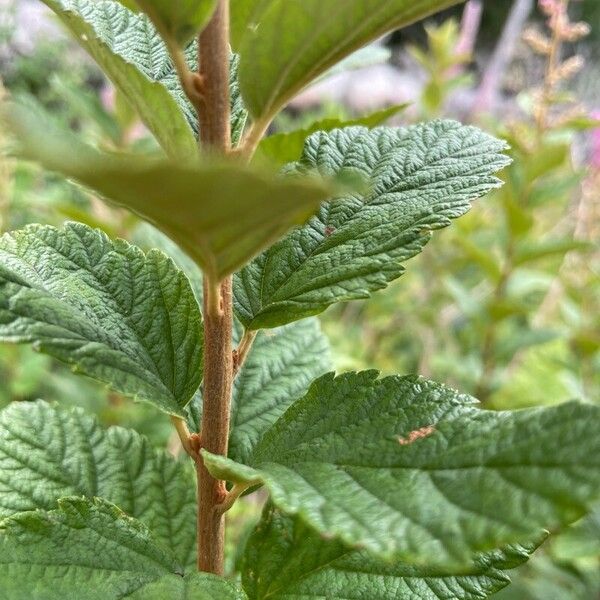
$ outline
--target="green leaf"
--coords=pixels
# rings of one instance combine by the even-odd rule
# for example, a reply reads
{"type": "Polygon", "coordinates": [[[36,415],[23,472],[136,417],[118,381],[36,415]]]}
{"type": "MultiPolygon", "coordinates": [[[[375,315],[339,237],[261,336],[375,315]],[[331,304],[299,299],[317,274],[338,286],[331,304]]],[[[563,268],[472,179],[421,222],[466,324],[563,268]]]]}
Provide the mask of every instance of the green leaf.
{"type": "Polygon", "coordinates": [[[331,118],[318,120],[306,128],[295,130],[291,132],[274,134],[263,139],[257,149],[254,160],[268,162],[273,165],[283,166],[284,164],[298,160],[302,153],[306,139],[312,134],[318,131],[330,131],[334,129],[360,125],[370,128],[380,125],[406,108],[407,104],[401,104],[366,115],[362,117],[346,121],[339,119],[331,118]]]}
{"type": "Polygon", "coordinates": [[[572,526],[568,528],[554,539],[551,547],[552,555],[559,560],[566,561],[589,558],[596,561],[600,553],[600,507],[596,506],[594,511],[572,526]]]}
{"type": "Polygon", "coordinates": [[[267,332],[260,332],[247,359],[234,383],[231,423],[231,434],[229,442],[229,455],[232,459],[243,463],[249,460],[254,449],[265,433],[284,413],[295,400],[306,392],[311,382],[331,368],[329,345],[316,319],[309,319],[267,332]]]}
{"type": "Polygon", "coordinates": [[[305,174],[315,170],[329,178],[351,169],[366,178],[369,191],[363,195],[353,194],[325,204],[306,226],[295,230],[257,258],[235,277],[236,314],[247,329],[272,327],[321,312],[334,302],[365,298],[401,275],[404,270],[401,263],[419,253],[430,238],[431,231],[449,225],[451,219],[461,216],[470,208],[470,202],[501,184],[492,174],[507,165],[508,159],[502,154],[505,144],[472,127],[463,126],[453,121],[436,121],[407,128],[379,128],[371,130],[359,127],[316,133],[307,140],[302,160],[290,166],[290,172],[305,174]]]}
{"type": "Polygon", "coordinates": [[[309,83],[352,52],[390,31],[400,28],[454,4],[460,0],[390,0],[383,2],[379,0],[280,0],[237,0],[231,3],[232,19],[232,43],[241,56],[240,71],[240,83],[243,96],[252,115],[260,121],[268,121],[296,94],[309,83]]]}
{"type": "MultiPolygon", "coordinates": [[[[241,94],[239,87],[238,75],[239,65],[239,56],[232,53],[230,64],[230,94],[231,126],[231,141],[233,147],[237,146],[242,137],[248,116],[241,94]]],[[[194,125],[198,122],[194,112],[194,125]]]]}
{"type": "Polygon", "coordinates": [[[148,15],[164,38],[171,38],[181,45],[187,42],[204,27],[210,18],[216,6],[216,0],[135,0],[141,9],[148,15]]]}
{"type": "Polygon", "coordinates": [[[48,512],[38,511],[17,514],[0,522],[0,586],[5,600],[61,600],[74,597],[74,590],[78,600],[109,600],[125,598],[146,585],[168,574],[183,573],[182,568],[144,525],[128,517],[115,506],[99,499],[92,500],[72,497],[59,500],[59,509],[48,512]]]}
{"type": "Polygon", "coordinates": [[[456,575],[435,567],[418,567],[400,562],[381,562],[363,551],[353,550],[336,541],[324,539],[309,529],[297,518],[287,516],[271,506],[267,506],[259,523],[249,539],[245,552],[242,576],[244,587],[252,600],[303,600],[308,597],[332,600],[346,600],[350,598],[379,600],[484,600],[511,582],[506,570],[511,569],[528,559],[536,544],[510,546],[503,550],[476,556],[471,567],[456,575]]]}
{"type": "Polygon", "coordinates": [[[69,131],[61,130],[50,121],[24,105],[12,104],[5,109],[5,120],[18,141],[17,153],[24,158],[37,161],[46,167],[93,189],[115,205],[124,207],[153,224],[174,240],[212,276],[220,279],[238,269],[260,251],[271,244],[289,230],[291,226],[305,222],[331,193],[330,188],[319,181],[278,177],[232,162],[213,163],[209,162],[194,166],[133,155],[115,155],[99,151],[84,144],[69,131]],[[41,129],[46,135],[39,136],[41,129]]]}
{"type": "Polygon", "coordinates": [[[32,225],[0,237],[0,341],[17,343],[33,343],[35,348],[72,365],[74,370],[104,382],[119,393],[153,404],[167,413],[184,416],[183,409],[200,384],[202,359],[202,323],[198,305],[186,276],[160,250],[146,253],[122,240],[112,241],[102,232],[77,223],[69,223],[61,230],[50,226],[32,225]]]}
{"type": "MultiPolygon", "coordinates": [[[[92,57],[111,81],[122,93],[170,157],[182,160],[188,160],[197,154],[196,140],[181,107],[187,104],[164,43],[145,15],[134,14],[114,1],[70,0],[43,0],[46,5],[56,13],[78,42],[92,57]]],[[[193,116],[191,105],[187,111],[193,116]]]]}
{"type": "Polygon", "coordinates": [[[247,600],[247,595],[225,579],[207,573],[193,573],[183,578],[176,575],[165,576],[157,582],[148,585],[131,596],[127,596],[128,600],[247,600]]]}
{"type": "Polygon", "coordinates": [[[563,256],[573,251],[584,251],[592,249],[593,245],[585,241],[565,238],[563,239],[551,239],[544,241],[537,241],[536,243],[528,242],[520,244],[517,248],[514,260],[516,265],[522,265],[534,261],[558,255],[563,256]]]}
{"type": "Polygon", "coordinates": [[[493,597],[496,600],[591,600],[600,597],[600,573],[597,562],[593,562],[585,568],[580,568],[573,564],[554,561],[542,553],[514,573],[512,584],[493,597]]]}
{"type": "Polygon", "coordinates": [[[377,379],[377,371],[340,375],[326,374],[273,425],[255,449],[248,466],[204,452],[205,463],[215,476],[253,484],[263,481],[269,490],[273,503],[286,513],[296,514],[319,533],[386,558],[394,557],[420,565],[466,565],[471,555],[536,537],[541,529],[553,529],[578,519],[600,493],[600,407],[570,402],[555,408],[502,412],[479,410],[475,400],[436,383],[413,376],[377,379]]]}
{"type": "Polygon", "coordinates": [[[73,495],[105,498],[151,529],[159,542],[173,553],[181,565],[192,565],[195,560],[195,529],[194,524],[196,508],[195,478],[191,465],[177,461],[165,453],[153,449],[147,440],[135,432],[118,427],[103,430],[95,419],[79,409],[67,410],[39,401],[32,403],[13,403],[0,413],[0,518],[35,509],[54,509],[59,498],[73,495]]]}
{"type": "MultiPolygon", "coordinates": [[[[316,319],[307,319],[267,332],[259,332],[248,356],[234,382],[228,457],[236,461],[246,462],[263,435],[296,399],[304,394],[312,381],[332,367],[328,340],[321,331],[319,323],[316,319]]],[[[188,423],[192,431],[199,431],[202,406],[201,394],[197,394],[188,407],[188,423]]]]}

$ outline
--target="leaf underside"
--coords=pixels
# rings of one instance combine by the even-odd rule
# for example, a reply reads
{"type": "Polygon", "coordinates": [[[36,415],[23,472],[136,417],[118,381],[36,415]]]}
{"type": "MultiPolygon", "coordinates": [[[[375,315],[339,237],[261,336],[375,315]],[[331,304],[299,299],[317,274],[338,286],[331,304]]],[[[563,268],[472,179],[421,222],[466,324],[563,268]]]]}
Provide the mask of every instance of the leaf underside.
{"type": "Polygon", "coordinates": [[[118,427],[103,430],[95,419],[79,409],[65,410],[41,401],[31,403],[13,403],[0,413],[0,518],[35,509],[53,509],[60,498],[67,496],[103,497],[142,522],[151,530],[163,547],[172,551],[180,565],[191,566],[195,561],[195,527],[196,501],[194,472],[190,465],[177,461],[163,452],[154,450],[146,439],[135,432],[118,427]]]}
{"type": "Polygon", "coordinates": [[[215,8],[216,0],[178,0],[174,2],[170,0],[135,0],[141,9],[151,18],[158,30],[178,44],[182,45],[190,41],[206,24],[215,8]]]}
{"type": "Polygon", "coordinates": [[[111,241],[106,235],[83,224],[68,223],[62,230],[49,226],[33,225],[0,237],[0,339],[8,342],[33,343],[35,348],[73,365],[75,370],[105,382],[118,392],[149,402],[168,413],[179,415],[200,384],[202,357],[202,337],[200,312],[187,278],[166,255],[158,251],[144,252],[122,240],[111,241]]]}
{"type": "Polygon", "coordinates": [[[449,225],[451,220],[464,214],[470,207],[470,202],[498,186],[500,182],[493,174],[507,165],[508,159],[501,153],[507,145],[473,127],[463,126],[453,121],[435,121],[406,128],[375,128],[354,127],[312,134],[306,142],[302,158],[287,169],[293,173],[304,175],[315,171],[327,177],[336,177],[348,170],[358,173],[367,181],[368,193],[349,195],[324,204],[305,226],[298,228],[259,256],[235,276],[235,306],[238,317],[247,329],[273,327],[318,313],[334,302],[365,298],[404,273],[402,263],[420,252],[430,238],[430,231],[449,225]]]}
{"type": "Polygon", "coordinates": [[[438,384],[414,376],[377,379],[377,371],[322,376],[266,433],[246,466],[205,452],[205,463],[214,474],[232,481],[266,484],[274,504],[287,513],[296,514],[319,533],[386,558],[394,557],[419,565],[465,565],[474,554],[536,537],[541,529],[553,530],[578,519],[600,493],[600,439],[596,433],[600,422],[600,407],[571,403],[551,408],[506,412],[480,410],[473,399],[438,384]]]}
{"type": "Polygon", "coordinates": [[[338,0],[236,0],[231,3],[232,19],[232,44],[241,57],[240,82],[243,96],[253,116],[259,119],[271,118],[295,95],[304,87],[354,51],[388,32],[400,28],[459,2],[454,0],[346,0],[342,3],[338,0]]]}
{"type": "Polygon", "coordinates": [[[456,574],[434,567],[417,567],[404,563],[379,561],[363,551],[353,550],[336,541],[324,539],[304,525],[300,519],[287,516],[271,506],[267,506],[261,520],[251,536],[245,550],[242,576],[245,589],[251,600],[305,600],[309,598],[326,598],[330,600],[434,600],[483,600],[507,585],[511,580],[506,572],[527,560],[537,544],[517,545],[476,557],[472,567],[456,574]]]}

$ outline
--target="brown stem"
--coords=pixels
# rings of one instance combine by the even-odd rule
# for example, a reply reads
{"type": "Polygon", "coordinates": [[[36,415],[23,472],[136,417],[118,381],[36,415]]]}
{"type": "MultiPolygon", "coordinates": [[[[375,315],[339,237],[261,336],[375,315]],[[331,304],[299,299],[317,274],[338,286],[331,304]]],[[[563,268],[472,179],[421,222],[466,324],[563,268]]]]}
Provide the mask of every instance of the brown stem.
{"type": "MultiPolygon", "coordinates": [[[[214,454],[227,456],[233,369],[232,342],[232,301],[230,276],[219,283],[210,273],[204,272],[204,356],[203,409],[200,438],[202,447],[214,454]]],[[[198,109],[201,141],[204,147],[222,155],[230,152],[229,48],[229,0],[219,0],[213,17],[199,37],[199,74],[203,82],[203,100],[198,109]]],[[[223,513],[217,509],[227,496],[225,482],[213,478],[205,467],[201,458],[196,457],[196,466],[198,481],[198,570],[223,575],[224,559],[224,522],[223,513]]]]}
{"type": "Polygon", "coordinates": [[[234,375],[238,373],[245,361],[258,332],[254,331],[246,330],[238,346],[234,352],[234,375]]]}

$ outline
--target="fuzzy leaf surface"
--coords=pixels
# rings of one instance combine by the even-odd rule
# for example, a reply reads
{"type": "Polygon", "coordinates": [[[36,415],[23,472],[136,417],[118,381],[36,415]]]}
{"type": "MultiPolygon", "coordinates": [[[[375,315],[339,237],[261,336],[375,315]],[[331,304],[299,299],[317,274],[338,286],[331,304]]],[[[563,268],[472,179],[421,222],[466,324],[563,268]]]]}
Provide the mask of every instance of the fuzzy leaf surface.
{"type": "Polygon", "coordinates": [[[171,38],[181,45],[189,41],[205,26],[212,14],[216,5],[216,0],[135,0],[141,9],[149,16],[159,31],[166,37],[171,38]]]}
{"type": "Polygon", "coordinates": [[[471,202],[501,184],[494,174],[508,164],[508,159],[502,154],[505,144],[473,127],[461,125],[453,121],[436,121],[406,128],[374,128],[355,127],[315,133],[306,142],[302,159],[289,167],[290,172],[304,174],[316,171],[326,177],[353,170],[365,179],[369,191],[364,194],[355,193],[324,204],[305,226],[296,229],[259,256],[235,277],[236,314],[247,329],[272,327],[319,313],[335,302],[364,298],[400,276],[405,271],[401,263],[419,253],[430,239],[431,231],[450,225],[450,220],[467,213],[471,202]]]}
{"type": "Polygon", "coordinates": [[[5,600],[62,600],[73,597],[76,589],[78,600],[121,600],[148,584],[168,574],[183,573],[182,568],[144,525],[126,515],[115,506],[99,499],[71,498],[60,499],[58,509],[47,512],[40,511],[20,513],[0,522],[0,586],[5,600]]]}
{"type": "Polygon", "coordinates": [[[115,86],[119,89],[169,156],[176,159],[188,160],[197,153],[196,140],[188,121],[194,117],[194,111],[185,98],[165,45],[146,15],[135,14],[117,2],[104,0],[43,0],[48,7],[53,10],[82,47],[88,52],[115,86]]]}
{"type": "Polygon", "coordinates": [[[175,575],[165,576],[160,580],[145,587],[126,599],[130,600],[247,600],[247,595],[225,579],[206,573],[192,573],[183,577],[175,575]]]}
{"type": "Polygon", "coordinates": [[[115,155],[99,151],[83,143],[68,131],[61,129],[25,105],[13,104],[5,110],[5,120],[17,140],[16,154],[39,163],[46,168],[73,179],[97,192],[111,203],[128,209],[154,225],[174,240],[211,275],[220,279],[240,268],[258,253],[285,234],[291,227],[305,222],[331,193],[331,188],[320,181],[276,176],[231,162],[207,162],[193,166],[132,155],[115,155]],[[45,134],[41,140],[38,133],[43,125],[45,134]]]}
{"type": "Polygon", "coordinates": [[[231,3],[232,19],[232,43],[241,56],[240,81],[243,96],[252,115],[259,119],[272,117],[295,95],[308,84],[351,53],[386,33],[407,25],[454,4],[460,0],[349,0],[342,2],[335,0],[236,0],[231,3]]]}
{"type": "Polygon", "coordinates": [[[399,600],[483,600],[507,585],[511,581],[506,571],[528,560],[536,544],[510,546],[505,549],[477,556],[472,566],[457,575],[436,567],[419,567],[396,561],[391,563],[379,561],[363,551],[353,550],[334,540],[328,541],[309,529],[300,519],[287,516],[271,506],[267,506],[261,520],[252,534],[246,547],[242,574],[244,587],[252,600],[304,600],[309,597],[324,598],[328,600],[388,600],[392,598],[399,600]]]}
{"type": "Polygon", "coordinates": [[[187,278],[160,250],[146,253],[122,240],[111,241],[104,233],[82,224],[69,223],[62,230],[50,226],[32,225],[0,237],[0,341],[32,344],[38,349],[72,365],[75,370],[106,383],[118,392],[151,403],[169,414],[184,415],[183,409],[200,384],[202,357],[201,314],[187,278]]]}
{"type": "Polygon", "coordinates": [[[235,460],[244,463],[248,461],[254,449],[268,429],[278,420],[295,400],[306,392],[311,382],[331,368],[331,360],[328,341],[322,332],[317,319],[309,319],[271,331],[260,332],[247,359],[234,383],[231,423],[231,435],[229,443],[229,456],[235,460]]]}
{"type": "Polygon", "coordinates": [[[340,375],[327,374],[313,383],[307,394],[290,408],[263,437],[246,466],[205,452],[205,463],[216,476],[254,484],[264,482],[275,505],[288,514],[296,514],[319,533],[380,556],[425,565],[466,565],[474,554],[537,537],[540,530],[551,530],[577,520],[600,494],[600,439],[597,432],[600,421],[600,407],[571,402],[557,407],[508,412],[479,410],[475,400],[444,386],[415,376],[378,378],[375,371],[340,375]]]}
{"type": "Polygon", "coordinates": [[[196,498],[194,473],[190,465],[175,460],[164,452],[155,450],[147,440],[135,432],[118,427],[103,430],[96,420],[79,409],[65,410],[41,401],[31,403],[13,403],[0,413],[0,518],[35,509],[52,510],[60,498],[67,496],[101,497],[113,503],[148,527],[163,547],[170,550],[182,566],[193,565],[195,558],[195,528],[196,498]]]}

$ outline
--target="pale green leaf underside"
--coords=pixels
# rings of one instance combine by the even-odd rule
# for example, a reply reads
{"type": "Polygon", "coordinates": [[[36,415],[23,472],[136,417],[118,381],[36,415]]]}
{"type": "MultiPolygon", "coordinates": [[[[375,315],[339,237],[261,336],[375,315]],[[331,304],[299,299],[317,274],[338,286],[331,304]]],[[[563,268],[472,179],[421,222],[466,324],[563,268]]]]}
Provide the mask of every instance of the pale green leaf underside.
{"type": "Polygon", "coordinates": [[[194,111],[188,104],[181,88],[164,43],[145,15],[136,15],[115,1],[69,0],[43,0],[59,17],[76,39],[98,64],[106,75],[123,94],[169,156],[180,159],[187,160],[196,155],[196,140],[187,121],[193,117],[194,111]],[[188,112],[187,119],[182,107],[188,112]]]}
{"type": "Polygon", "coordinates": [[[88,600],[121,600],[154,581],[168,574],[184,574],[182,569],[167,550],[162,547],[147,528],[137,521],[128,517],[113,505],[99,499],[92,500],[72,497],[60,500],[58,509],[48,512],[41,511],[21,513],[0,522],[0,586],[4,600],[63,600],[67,599],[88,600]]]}
{"type": "Polygon", "coordinates": [[[309,83],[352,52],[389,31],[405,26],[430,14],[456,4],[459,0],[348,0],[342,2],[338,0],[235,0],[231,2],[232,18],[232,41],[241,58],[240,69],[240,85],[246,104],[254,116],[259,119],[272,117],[296,94],[309,83]]]}
{"type": "Polygon", "coordinates": [[[526,561],[534,549],[536,544],[525,546],[518,545],[476,557],[473,566],[456,575],[435,567],[417,567],[399,562],[391,563],[379,561],[363,551],[353,550],[336,541],[327,541],[309,529],[297,518],[286,516],[269,505],[246,546],[242,576],[245,589],[251,600],[304,600],[310,598],[324,598],[331,600],[483,600],[508,584],[510,579],[506,571],[526,561]]]}
{"type": "Polygon", "coordinates": [[[6,110],[5,120],[17,139],[16,153],[89,187],[114,204],[127,208],[160,229],[175,241],[211,275],[220,279],[238,269],[259,252],[286,233],[292,226],[305,222],[331,193],[329,187],[317,181],[271,175],[234,163],[206,163],[190,166],[132,155],[114,155],[102,152],[84,144],[68,131],[59,129],[46,117],[21,104],[12,104],[6,110]],[[38,132],[43,128],[45,135],[40,139],[38,132]]]}
{"type": "Polygon", "coordinates": [[[206,573],[192,573],[183,578],[176,575],[165,576],[160,580],[147,586],[130,596],[127,600],[247,600],[247,595],[228,581],[219,577],[206,573]]]}
{"type": "Polygon", "coordinates": [[[198,33],[208,21],[216,5],[216,0],[136,0],[137,4],[151,19],[161,33],[166,37],[172,38],[178,44],[183,45],[198,33]]]}
{"type": "Polygon", "coordinates": [[[508,159],[501,153],[507,145],[475,128],[452,121],[435,121],[406,128],[375,128],[354,127],[313,134],[306,142],[302,159],[289,167],[290,172],[304,174],[315,170],[327,177],[336,176],[348,170],[360,173],[366,179],[368,192],[362,195],[356,193],[325,203],[306,225],[293,231],[258,257],[237,275],[235,281],[236,314],[248,329],[272,327],[318,313],[334,302],[365,298],[401,275],[404,270],[401,263],[419,253],[430,238],[430,231],[449,225],[451,219],[461,216],[470,208],[470,202],[498,186],[500,182],[493,174],[507,165],[508,159]]]}
{"type": "Polygon", "coordinates": [[[309,127],[288,132],[274,134],[263,139],[258,146],[254,157],[254,161],[265,161],[273,165],[282,166],[290,162],[297,161],[301,156],[306,139],[312,134],[318,131],[326,131],[353,126],[363,126],[372,128],[382,124],[388,119],[402,111],[408,105],[404,104],[380,110],[364,116],[345,121],[335,118],[322,119],[312,123],[309,127]]]}
{"type": "Polygon", "coordinates": [[[283,414],[296,399],[304,394],[313,380],[331,368],[331,361],[328,342],[316,319],[309,319],[274,330],[259,333],[248,358],[234,383],[231,424],[231,436],[229,442],[229,457],[243,463],[248,461],[254,449],[265,433],[283,414]]]}
{"type": "Polygon", "coordinates": [[[474,554],[535,537],[542,528],[551,530],[578,519],[600,493],[600,407],[571,403],[552,408],[507,412],[479,410],[474,400],[441,385],[414,376],[377,379],[377,371],[344,374],[335,379],[331,373],[314,382],[306,396],[295,403],[262,438],[247,467],[206,453],[205,461],[214,472],[233,480],[265,483],[276,506],[289,513],[297,514],[315,530],[384,557],[395,557],[417,564],[463,564],[474,554]]]}
{"type": "Polygon", "coordinates": [[[135,432],[116,427],[104,431],[95,419],[78,409],[65,410],[38,400],[34,403],[14,403],[0,413],[0,518],[35,509],[54,509],[59,498],[67,496],[101,497],[113,503],[148,527],[164,547],[171,550],[181,565],[192,565],[195,560],[195,519],[196,507],[195,478],[190,465],[176,461],[165,453],[153,449],[147,440],[135,432]]]}
{"type": "MultiPolygon", "coordinates": [[[[304,394],[313,380],[331,368],[331,361],[329,344],[316,319],[307,319],[273,330],[259,332],[247,358],[234,381],[228,457],[239,462],[246,462],[263,435],[296,399],[304,394]]],[[[192,431],[199,431],[199,420],[201,413],[201,395],[197,394],[188,407],[188,423],[192,431]]]]}
{"type": "Polygon", "coordinates": [[[151,251],[146,254],[123,240],[111,241],[106,235],[83,224],[69,223],[62,230],[49,226],[33,225],[0,237],[0,341],[34,344],[35,348],[73,365],[73,369],[102,381],[120,393],[151,403],[169,414],[183,415],[183,409],[198,387],[201,379],[202,349],[202,327],[199,309],[187,278],[163,252],[151,251]]]}

